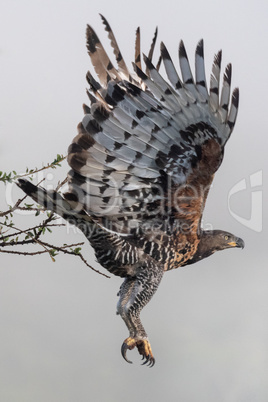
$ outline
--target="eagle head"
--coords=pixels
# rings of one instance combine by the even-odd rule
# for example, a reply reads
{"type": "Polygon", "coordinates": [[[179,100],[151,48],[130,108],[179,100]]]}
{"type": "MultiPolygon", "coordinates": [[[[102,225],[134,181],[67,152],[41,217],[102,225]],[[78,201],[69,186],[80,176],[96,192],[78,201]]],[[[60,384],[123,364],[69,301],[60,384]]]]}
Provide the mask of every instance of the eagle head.
{"type": "Polygon", "coordinates": [[[234,247],[243,249],[245,245],[244,241],[240,238],[228,232],[219,230],[209,230],[201,232],[200,240],[198,245],[197,250],[192,259],[187,263],[193,263],[198,261],[204,258],[208,257],[215,252],[229,248],[233,248],[234,247]]]}

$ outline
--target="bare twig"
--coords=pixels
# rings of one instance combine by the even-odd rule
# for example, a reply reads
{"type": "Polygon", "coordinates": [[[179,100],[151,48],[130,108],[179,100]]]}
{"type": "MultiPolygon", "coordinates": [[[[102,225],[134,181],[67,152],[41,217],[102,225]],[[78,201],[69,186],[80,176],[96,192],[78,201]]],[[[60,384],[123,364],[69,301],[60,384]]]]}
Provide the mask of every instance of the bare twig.
{"type": "Polygon", "coordinates": [[[107,275],[96,269],[91,266],[80,252],[76,252],[73,250],[68,250],[68,248],[75,247],[85,244],[83,243],[84,242],[67,245],[67,244],[59,247],[48,243],[39,241],[35,239],[31,239],[23,242],[21,244],[25,245],[26,244],[30,244],[37,243],[44,248],[44,250],[40,250],[33,252],[26,251],[10,250],[6,250],[0,249],[0,253],[17,254],[17,255],[30,256],[38,255],[48,253],[53,262],[55,262],[55,260],[50,252],[55,250],[62,253],[75,256],[80,258],[87,267],[88,267],[97,273],[107,278],[111,277],[107,275]]]}
{"type": "Polygon", "coordinates": [[[14,254],[28,256],[32,256],[46,253],[48,251],[44,250],[39,251],[41,250],[34,252],[26,252],[14,250],[0,250],[1,253],[14,254]]]}
{"type": "Polygon", "coordinates": [[[0,217],[6,216],[7,215],[13,212],[17,209],[19,209],[20,204],[26,199],[27,195],[25,195],[22,199],[18,199],[16,203],[15,202],[14,206],[9,208],[9,210],[2,212],[0,210],[0,217]]]}
{"type": "Polygon", "coordinates": [[[67,180],[67,176],[63,181],[59,182],[56,188],[55,189],[56,192],[58,192],[61,187],[65,184],[66,184],[68,179],[67,180]]]}

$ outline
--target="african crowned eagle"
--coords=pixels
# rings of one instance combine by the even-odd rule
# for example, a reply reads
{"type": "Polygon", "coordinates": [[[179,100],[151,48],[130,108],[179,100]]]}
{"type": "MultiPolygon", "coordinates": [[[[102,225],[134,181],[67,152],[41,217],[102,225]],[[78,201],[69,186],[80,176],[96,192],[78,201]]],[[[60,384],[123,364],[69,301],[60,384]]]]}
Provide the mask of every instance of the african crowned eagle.
{"type": "Polygon", "coordinates": [[[87,72],[89,106],[84,105],[84,117],[78,126],[78,132],[68,150],[68,162],[71,168],[68,174],[68,192],[62,195],[55,191],[48,191],[23,179],[18,184],[22,190],[45,208],[54,212],[81,229],[93,248],[98,262],[112,274],[125,278],[120,288],[117,309],[129,331],[120,351],[127,362],[126,351],[135,347],[151,367],[155,362],[148,337],[140,319],[140,311],[149,302],[156,291],[165,271],[191,264],[209,256],[216,251],[232,247],[244,248],[243,240],[227,232],[219,230],[204,231],[201,226],[201,220],[208,193],[215,173],[221,164],[225,145],[233,130],[238,112],[239,92],[237,88],[231,93],[231,64],[227,65],[220,91],[221,51],[217,53],[213,63],[209,90],[206,82],[202,39],[198,44],[195,53],[195,77],[193,77],[183,42],[179,43],[179,60],[181,76],[177,71],[166,47],[161,43],[159,60],[155,67],[152,61],[157,35],[157,29],[148,56],[143,55],[145,70],[143,72],[140,48],[140,29],[136,31],[134,71],[130,72],[122,56],[111,28],[106,19],[101,16],[110,40],[117,64],[113,65],[94,30],[88,25],[86,34],[88,52],[98,78],[87,72]],[[158,70],[163,63],[167,78],[163,78],[158,70]]]}

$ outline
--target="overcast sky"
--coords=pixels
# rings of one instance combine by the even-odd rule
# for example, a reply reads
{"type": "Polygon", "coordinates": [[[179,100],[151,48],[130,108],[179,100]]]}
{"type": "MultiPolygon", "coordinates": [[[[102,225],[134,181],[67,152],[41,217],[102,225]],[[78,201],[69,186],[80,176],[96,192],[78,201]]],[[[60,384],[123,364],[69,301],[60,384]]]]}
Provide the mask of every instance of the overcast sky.
{"type": "MultiPolygon", "coordinates": [[[[154,368],[141,367],[137,351],[128,352],[135,365],[128,365],[120,355],[121,343],[129,335],[123,321],[115,313],[120,278],[106,279],[87,268],[78,260],[59,256],[54,264],[48,256],[28,258],[1,255],[0,278],[0,400],[7,402],[139,401],[228,402],[266,402],[268,393],[268,302],[267,221],[265,183],[267,176],[268,94],[267,73],[268,1],[202,0],[151,1],[63,0],[0,0],[0,171],[22,171],[52,161],[57,154],[65,154],[83,114],[81,104],[87,102],[85,73],[91,67],[85,44],[86,23],[92,24],[105,46],[109,43],[98,13],[102,13],[112,26],[125,59],[130,67],[134,56],[135,29],[140,25],[143,51],[147,52],[156,26],[159,30],[158,44],[163,40],[176,63],[179,39],[183,38],[190,60],[193,60],[195,47],[200,38],[204,38],[207,74],[209,78],[213,56],[219,49],[223,49],[223,64],[233,63],[233,87],[239,86],[241,98],[237,124],[225,151],[224,162],[216,175],[206,208],[204,226],[227,230],[243,238],[246,244],[245,249],[226,250],[194,265],[167,273],[152,301],[142,312],[142,319],[149,336],[156,359],[154,368]]],[[[82,235],[64,229],[53,238],[67,242],[83,241],[82,235]]],[[[66,175],[69,167],[64,164],[62,168],[53,172],[55,183],[66,175]]],[[[88,246],[86,253],[88,260],[97,268],[92,249],[88,246]]],[[[5,189],[1,186],[1,208],[5,208],[5,189]]]]}

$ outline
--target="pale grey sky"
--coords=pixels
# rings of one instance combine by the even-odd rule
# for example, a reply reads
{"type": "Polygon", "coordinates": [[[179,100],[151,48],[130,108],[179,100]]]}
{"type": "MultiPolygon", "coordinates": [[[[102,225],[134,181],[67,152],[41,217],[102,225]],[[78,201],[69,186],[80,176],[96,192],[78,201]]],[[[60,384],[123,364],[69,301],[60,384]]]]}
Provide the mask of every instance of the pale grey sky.
{"type": "MultiPolygon", "coordinates": [[[[75,259],[59,256],[55,264],[47,257],[26,258],[1,255],[0,280],[0,399],[6,402],[52,402],[121,401],[136,402],[146,400],[196,402],[266,402],[268,393],[268,285],[267,252],[267,194],[264,190],[267,172],[267,130],[268,124],[267,101],[267,69],[268,1],[190,0],[157,2],[136,0],[131,3],[126,1],[56,0],[8,0],[0,2],[0,170],[24,170],[26,166],[33,167],[52,161],[58,152],[64,154],[76,131],[76,127],[83,115],[82,103],[87,102],[85,74],[90,65],[85,46],[86,23],[93,25],[104,45],[109,43],[98,13],[103,13],[112,27],[129,67],[134,55],[135,28],[141,26],[143,51],[148,51],[156,24],[159,29],[159,43],[163,39],[176,64],[179,39],[183,39],[191,61],[197,41],[204,37],[206,68],[209,77],[214,52],[223,49],[223,64],[233,63],[233,85],[240,88],[240,109],[235,130],[226,148],[224,161],[216,176],[207,204],[204,224],[229,231],[243,238],[246,244],[245,250],[227,250],[197,264],[167,273],[152,301],[142,312],[142,318],[150,338],[156,359],[154,368],[141,367],[137,351],[128,354],[135,364],[129,366],[120,355],[121,343],[128,334],[122,319],[115,315],[116,295],[121,282],[119,278],[104,279],[75,259]],[[263,215],[260,210],[261,190],[263,194],[263,215]]],[[[61,232],[63,241],[82,241],[82,234],[61,232]]],[[[55,182],[66,174],[69,168],[65,164],[61,170],[53,171],[55,182]]],[[[87,257],[95,267],[92,249],[88,246],[87,257]]],[[[5,188],[1,187],[1,207],[5,207],[5,188]]]]}

